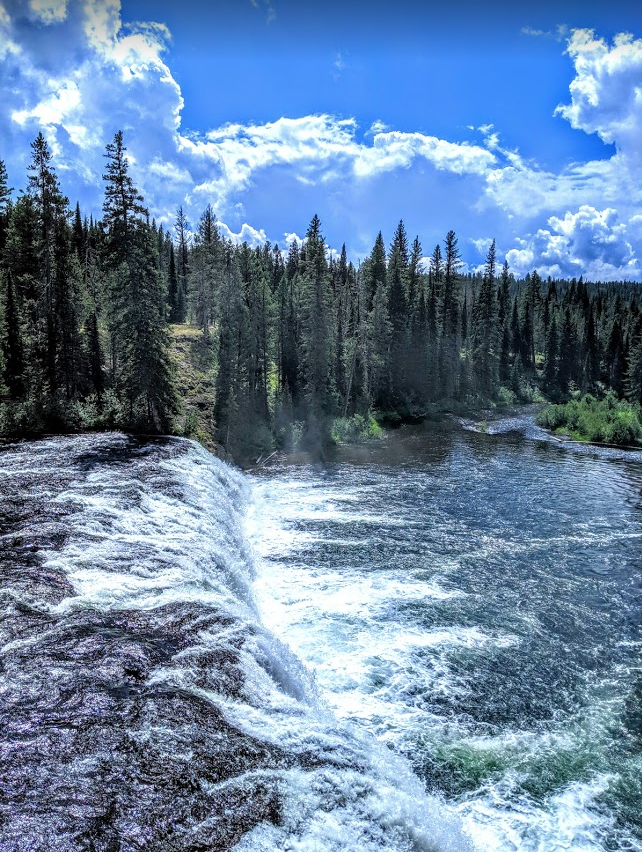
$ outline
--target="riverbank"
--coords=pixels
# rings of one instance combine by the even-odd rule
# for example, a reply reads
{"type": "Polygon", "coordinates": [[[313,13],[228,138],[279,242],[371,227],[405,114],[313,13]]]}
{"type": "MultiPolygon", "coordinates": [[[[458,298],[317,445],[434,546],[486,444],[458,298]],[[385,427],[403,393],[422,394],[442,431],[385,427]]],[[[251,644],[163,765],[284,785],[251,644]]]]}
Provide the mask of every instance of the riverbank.
{"type": "Polygon", "coordinates": [[[539,426],[564,439],[602,446],[627,447],[638,449],[642,446],[642,409],[640,405],[617,399],[610,391],[601,401],[590,393],[561,405],[548,405],[539,412],[537,420],[539,426]]]}

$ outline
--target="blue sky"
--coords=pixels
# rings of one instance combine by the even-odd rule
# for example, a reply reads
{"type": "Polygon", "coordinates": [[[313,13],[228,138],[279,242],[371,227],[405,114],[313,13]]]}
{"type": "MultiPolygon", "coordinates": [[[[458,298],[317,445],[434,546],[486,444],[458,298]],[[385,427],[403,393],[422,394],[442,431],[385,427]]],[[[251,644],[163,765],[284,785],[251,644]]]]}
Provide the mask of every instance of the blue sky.
{"type": "Polygon", "coordinates": [[[63,189],[87,210],[100,213],[104,146],[118,128],[124,131],[134,177],[155,217],[169,226],[180,203],[194,225],[206,204],[211,203],[226,235],[255,242],[267,238],[285,247],[293,235],[303,235],[314,212],[320,215],[328,244],[338,249],[344,240],[354,260],[367,255],[380,228],[388,242],[400,217],[428,254],[450,227],[457,231],[464,260],[472,269],[481,263],[492,237],[517,274],[538,268],[544,275],[642,279],[642,13],[632,2],[507,4],[499,3],[362,2],[330,0],[316,4],[286,0],[212,0],[208,3],[116,0],[0,0],[0,154],[16,187],[24,186],[30,142],[41,128],[51,143],[63,189]]]}

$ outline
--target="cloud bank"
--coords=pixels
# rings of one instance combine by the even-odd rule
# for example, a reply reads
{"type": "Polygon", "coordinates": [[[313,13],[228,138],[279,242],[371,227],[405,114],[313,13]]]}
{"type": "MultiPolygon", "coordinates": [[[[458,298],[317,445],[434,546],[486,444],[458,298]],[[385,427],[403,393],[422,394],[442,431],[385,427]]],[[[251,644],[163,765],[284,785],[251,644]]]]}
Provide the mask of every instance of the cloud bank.
{"type": "Polygon", "coordinates": [[[228,236],[257,244],[268,238],[283,243],[293,227],[302,230],[314,211],[319,212],[331,239],[346,239],[353,254],[367,252],[386,217],[411,219],[424,239],[456,226],[470,253],[470,266],[477,264],[489,238],[494,236],[518,275],[536,268],[543,274],[636,279],[641,277],[642,221],[642,41],[623,33],[611,45],[588,30],[571,31],[565,47],[575,70],[569,88],[570,102],[557,107],[556,114],[580,132],[594,133],[617,150],[609,159],[574,164],[558,173],[545,171],[501,142],[501,130],[488,124],[477,129],[478,141],[452,141],[417,132],[400,132],[379,122],[362,130],[356,117],[342,118],[327,114],[283,117],[259,125],[231,123],[208,129],[190,129],[182,126],[183,94],[171,71],[171,35],[163,25],[146,21],[124,27],[118,0],[0,0],[0,79],[4,95],[0,107],[0,157],[6,161],[12,184],[23,184],[30,142],[41,128],[50,143],[65,192],[100,213],[104,146],[119,128],[124,132],[133,175],[155,218],[169,226],[180,203],[193,223],[210,202],[228,236]]]}

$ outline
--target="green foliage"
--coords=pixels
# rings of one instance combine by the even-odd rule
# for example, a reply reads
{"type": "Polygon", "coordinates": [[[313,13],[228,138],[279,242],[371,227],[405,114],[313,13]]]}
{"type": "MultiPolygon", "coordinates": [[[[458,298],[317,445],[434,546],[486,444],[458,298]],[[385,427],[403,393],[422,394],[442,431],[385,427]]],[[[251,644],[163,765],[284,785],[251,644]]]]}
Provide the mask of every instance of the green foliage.
{"type": "Polygon", "coordinates": [[[381,439],[385,433],[371,412],[366,415],[356,414],[351,417],[343,417],[335,418],[332,424],[331,434],[332,439],[335,443],[358,442],[363,442],[375,439],[381,439]]]}
{"type": "Polygon", "coordinates": [[[620,445],[642,445],[642,410],[640,405],[618,400],[610,391],[603,400],[599,400],[593,395],[587,394],[578,399],[571,399],[568,403],[561,405],[549,405],[538,414],[537,421],[542,427],[555,431],[564,431],[577,440],[620,445]]]}
{"type": "Polygon", "coordinates": [[[497,408],[505,408],[513,406],[516,401],[516,396],[510,388],[504,386],[500,386],[497,392],[497,408]]]}
{"type": "Polygon", "coordinates": [[[330,441],[369,440],[382,428],[434,417],[445,410],[470,414],[473,407],[498,408],[545,398],[561,405],[541,415],[546,423],[599,441],[638,442],[642,396],[642,321],[635,284],[545,281],[534,271],[518,282],[497,256],[493,240],[481,273],[463,273],[457,237],[451,229],[424,268],[420,238],[411,243],[400,221],[388,250],[380,232],[370,253],[357,269],[349,260],[344,246],[339,257],[328,250],[315,215],[301,244],[292,240],[286,257],[277,246],[237,245],[223,239],[208,205],[193,232],[181,207],[169,232],[151,222],[129,172],[122,132],[106,146],[105,192],[102,221],[84,220],[77,204],[73,214],[56,178],[52,154],[42,133],[33,144],[26,191],[13,199],[4,164],[0,160],[0,397],[2,434],[32,434],[43,431],[115,428],[143,431],[176,431],[224,444],[239,461],[249,462],[275,447],[323,452],[330,441]],[[176,387],[186,404],[180,413],[176,387]]]}

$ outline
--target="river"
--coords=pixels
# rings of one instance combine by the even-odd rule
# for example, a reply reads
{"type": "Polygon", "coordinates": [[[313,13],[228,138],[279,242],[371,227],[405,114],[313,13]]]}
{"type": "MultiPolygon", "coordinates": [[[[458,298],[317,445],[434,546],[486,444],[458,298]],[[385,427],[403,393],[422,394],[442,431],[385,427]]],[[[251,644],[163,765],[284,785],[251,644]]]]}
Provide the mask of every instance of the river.
{"type": "Polygon", "coordinates": [[[5,447],[0,453],[2,548],[0,687],[0,846],[2,852],[238,849],[242,852],[365,850],[642,850],[642,455],[558,445],[524,419],[495,422],[486,435],[461,427],[409,428],[370,448],[341,450],[325,465],[284,463],[244,476],[180,438],[146,443],[115,434],[61,438],[5,447]]]}

